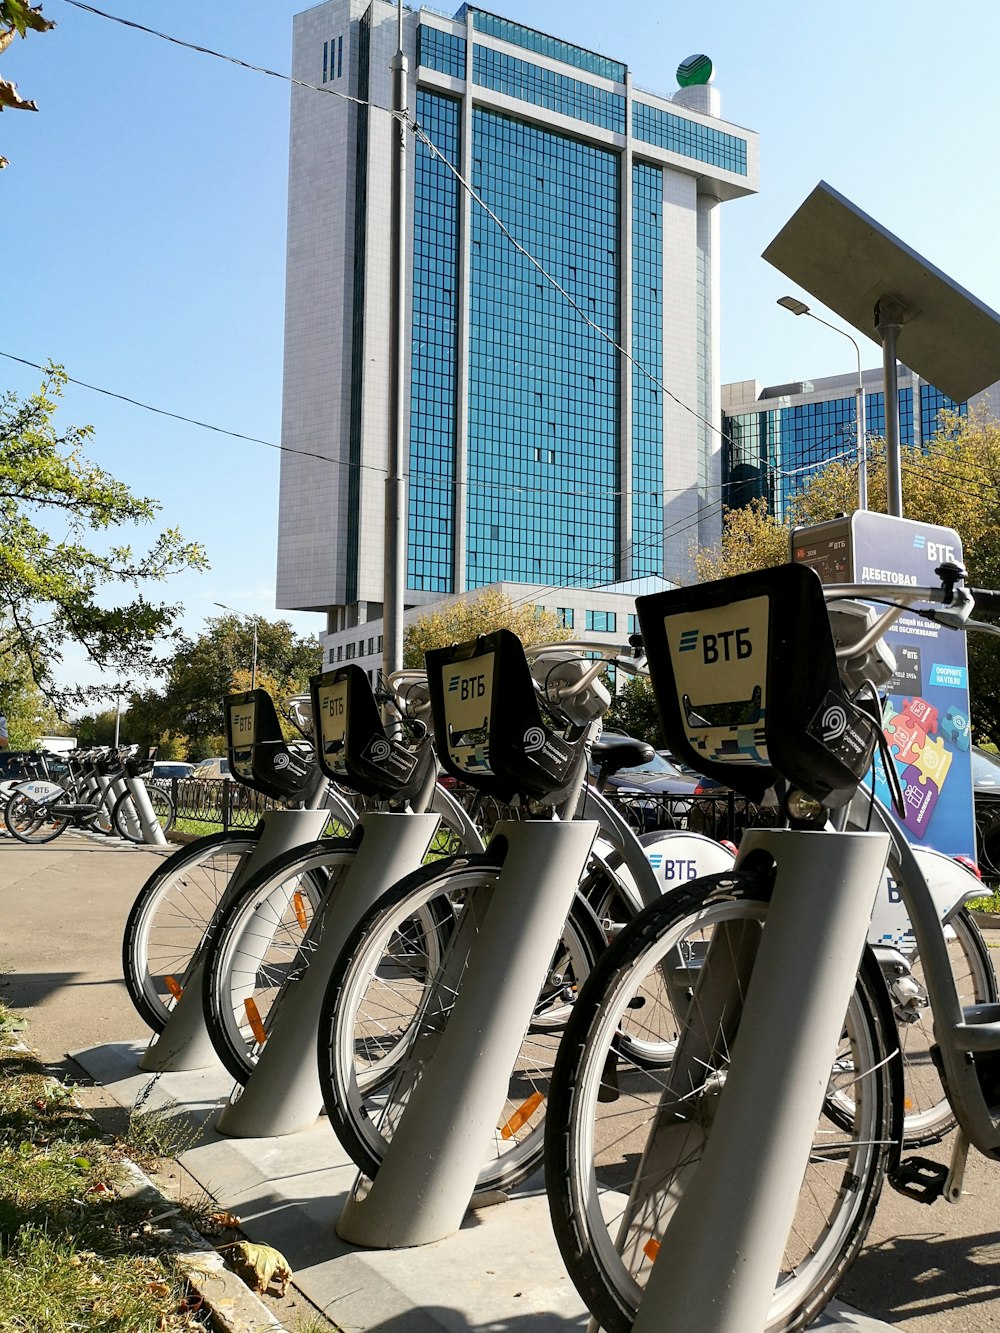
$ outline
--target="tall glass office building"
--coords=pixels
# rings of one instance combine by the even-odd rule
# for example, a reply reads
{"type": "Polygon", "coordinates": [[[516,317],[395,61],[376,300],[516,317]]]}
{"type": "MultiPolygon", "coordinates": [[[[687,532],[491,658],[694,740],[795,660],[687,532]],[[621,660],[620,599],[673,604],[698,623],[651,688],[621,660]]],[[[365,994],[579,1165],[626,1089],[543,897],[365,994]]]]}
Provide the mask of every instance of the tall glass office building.
{"type": "MultiPolygon", "coordinates": [[[[406,420],[408,424],[407,604],[418,604],[495,582],[597,586],[653,575],[684,576],[692,542],[716,537],[721,463],[718,364],[718,205],[757,189],[757,136],[721,120],[715,88],[704,84],[664,96],[635,89],[625,64],[467,4],[450,18],[428,9],[404,12],[404,47],[409,62],[408,105],[417,129],[408,133],[406,420]]],[[[295,17],[293,59],[292,96],[283,432],[277,605],[328,611],[330,631],[364,623],[381,613],[390,354],[391,59],[397,44],[397,8],[384,0],[328,0],[295,17]]]]}
{"type": "MultiPolygon", "coordinates": [[[[770,512],[783,521],[790,501],[825,464],[838,459],[853,465],[857,457],[857,378],[856,374],[764,387],[754,380],[723,385],[722,396],[724,445],[723,466],[724,500],[731,507],[738,507],[757,497],[766,498],[770,512]]],[[[898,368],[899,435],[903,447],[929,441],[939,428],[942,411],[966,415],[969,404],[958,404],[904,367],[898,368]]],[[[882,368],[863,372],[866,440],[885,437],[885,401],[882,368]]],[[[1000,406],[1000,385],[993,385],[971,401],[975,407],[981,400],[994,416],[1000,406]]]]}

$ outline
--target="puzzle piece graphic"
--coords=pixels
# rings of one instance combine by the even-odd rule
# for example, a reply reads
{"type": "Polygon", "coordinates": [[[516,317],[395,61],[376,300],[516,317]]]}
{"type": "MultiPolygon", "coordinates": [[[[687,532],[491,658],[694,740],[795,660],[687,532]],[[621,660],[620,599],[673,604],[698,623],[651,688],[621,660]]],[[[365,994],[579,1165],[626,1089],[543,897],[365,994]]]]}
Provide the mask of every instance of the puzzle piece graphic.
{"type": "Polygon", "coordinates": [[[916,769],[919,779],[932,781],[940,792],[942,788],[952,761],[952,756],[945,746],[944,740],[939,737],[932,740],[928,739],[921,749],[917,757],[911,761],[911,766],[916,769]]]}
{"type": "Polygon", "coordinates": [[[903,784],[904,825],[919,837],[923,837],[926,833],[940,793],[938,786],[913,765],[909,765],[903,771],[901,777],[903,784]]]}
{"type": "Polygon", "coordinates": [[[892,718],[885,728],[886,736],[899,761],[905,766],[915,762],[927,742],[927,732],[914,720],[910,714],[905,712],[892,718]]]}
{"type": "Polygon", "coordinates": [[[954,748],[964,751],[969,751],[971,739],[971,727],[970,720],[964,712],[953,705],[947,711],[941,725],[942,736],[951,743],[954,748]]]}
{"type": "Polygon", "coordinates": [[[938,726],[938,709],[922,698],[915,697],[905,700],[902,712],[908,715],[929,734],[936,733],[938,726]]]}

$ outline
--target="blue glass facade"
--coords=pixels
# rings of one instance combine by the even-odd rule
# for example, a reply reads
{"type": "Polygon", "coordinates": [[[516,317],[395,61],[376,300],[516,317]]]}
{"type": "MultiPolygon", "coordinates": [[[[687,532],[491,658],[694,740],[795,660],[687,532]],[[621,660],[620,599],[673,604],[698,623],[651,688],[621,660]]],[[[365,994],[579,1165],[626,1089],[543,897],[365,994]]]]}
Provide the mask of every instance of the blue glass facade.
{"type": "Polygon", "coordinates": [[[662,169],[639,162],[633,166],[633,213],[632,354],[637,364],[632,369],[632,520],[631,577],[662,572],[663,504],[663,407],[657,381],[662,382],[663,370],[663,203],[662,169]]]}
{"type": "Polygon", "coordinates": [[[426,24],[419,24],[417,31],[417,64],[463,80],[466,78],[466,39],[426,24]]]}
{"type": "Polygon", "coordinates": [[[921,439],[925,441],[931,439],[940,429],[940,416],[943,411],[951,412],[963,417],[967,417],[967,404],[957,404],[939,390],[926,383],[920,382],[921,439]]]}
{"type": "Polygon", "coordinates": [[[471,6],[463,6],[459,17],[471,12],[475,30],[495,38],[576,67],[587,72],[620,83],[625,81],[627,66],[595,53],[471,6]]]}
{"type": "MultiPolygon", "coordinates": [[[[471,211],[468,451],[467,586],[477,587],[497,580],[600,583],[616,578],[619,518],[617,507],[619,393],[617,353],[510,243],[480,208],[471,211]]],[[[617,340],[619,336],[619,187],[617,154],[478,107],[473,113],[473,185],[486,202],[590,318],[617,340]]]]}
{"type": "Polygon", "coordinates": [[[735,136],[637,100],[633,109],[633,133],[636,139],[738,174],[747,175],[747,145],[745,140],[735,136]]]}
{"type": "Polygon", "coordinates": [[[625,129],[625,100],[623,96],[475,43],[473,54],[473,79],[475,83],[499,93],[623,134],[625,129]]]}
{"type": "MultiPolygon", "coordinates": [[[[418,139],[415,154],[415,199],[413,229],[413,278],[408,539],[408,586],[418,590],[448,592],[453,591],[455,522],[456,396],[458,330],[458,241],[459,185],[454,173],[418,139]]],[[[454,99],[422,91],[417,94],[416,117],[440,152],[457,168],[460,164],[460,103],[454,99]]]]}
{"type": "MultiPolygon", "coordinates": [[[[850,396],[784,406],[727,417],[725,424],[729,439],[725,502],[730,505],[746,504],[753,496],[767,496],[770,511],[783,520],[793,497],[805,487],[813,474],[824,465],[837,459],[853,464],[856,457],[856,397],[850,396]]],[[[920,382],[920,439],[927,443],[939,429],[938,414],[947,409],[966,416],[966,405],[957,405],[931,385],[920,382]]],[[[883,391],[865,394],[866,435],[869,440],[885,436],[885,401],[883,391]]],[[[918,437],[914,428],[914,392],[906,385],[898,390],[901,446],[913,446],[918,437]]]]}

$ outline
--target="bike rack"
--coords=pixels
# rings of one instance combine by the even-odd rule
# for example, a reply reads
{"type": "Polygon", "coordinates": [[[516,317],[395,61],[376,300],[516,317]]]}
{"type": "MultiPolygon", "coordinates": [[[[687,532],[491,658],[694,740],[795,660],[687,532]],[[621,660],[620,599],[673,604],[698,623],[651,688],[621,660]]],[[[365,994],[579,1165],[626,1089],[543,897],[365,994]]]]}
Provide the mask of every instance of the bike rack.
{"type": "MultiPolygon", "coordinates": [[[[151,1042],[139,1063],[141,1069],[151,1072],[164,1072],[197,1069],[217,1064],[217,1058],[205,1025],[202,1001],[204,957],[200,952],[185,980],[184,989],[164,1028],[151,1042]]],[[[280,855],[320,837],[329,817],[327,809],[315,810],[275,810],[264,812],[260,822],[260,836],[251,854],[241,863],[223,894],[220,907],[232,900],[246,876],[280,855]]]]}
{"type": "Polygon", "coordinates": [[[283,1136],[312,1126],[323,1107],[316,1057],[316,1040],[321,1006],[330,972],[355,923],[386,889],[420,866],[441,822],[436,814],[370,812],[362,815],[355,837],[360,833],[361,841],[344,882],[324,898],[303,941],[302,950],[310,949],[308,968],[283,997],[257,1063],[241,1093],[223,1109],[215,1125],[220,1133],[237,1137],[283,1136]]]}
{"type": "Polygon", "coordinates": [[[498,882],[483,909],[479,932],[469,951],[463,982],[447,1021],[396,1126],[374,1182],[359,1176],[337,1223],[337,1234],[347,1242],[372,1248],[392,1248],[426,1244],[457,1232],[466,1212],[521,1043],[598,828],[596,821],[502,821],[497,824],[491,846],[504,839],[507,850],[498,882]]]}
{"type": "MultiPolygon", "coordinates": [[[[740,1019],[739,1036],[713,1126],[698,1170],[697,1187],[685,1190],[668,1223],[670,1261],[653,1265],[632,1333],[657,1333],[667,1326],[675,1333],[763,1333],[798,1195],[858,965],[859,953],[888,856],[889,840],[885,834],[750,830],[744,836],[736,866],[754,852],[770,853],[778,866],[774,891],[740,1019]],[[719,1254],[740,1257],[720,1282],[719,1254]],[[818,948],[802,947],[809,940],[822,942],[818,948]]],[[[669,1167],[673,1144],[669,1127],[660,1124],[646,1146],[641,1176],[656,1179],[659,1162],[669,1167]]],[[[675,1055],[673,1070],[682,1078],[686,1036],[675,1055]]],[[[633,1220],[643,1203],[633,1196],[630,1205],[633,1220]]],[[[719,1013],[727,1001],[724,992],[717,997],[719,1013]]],[[[711,947],[703,969],[709,976],[711,947]]]]}

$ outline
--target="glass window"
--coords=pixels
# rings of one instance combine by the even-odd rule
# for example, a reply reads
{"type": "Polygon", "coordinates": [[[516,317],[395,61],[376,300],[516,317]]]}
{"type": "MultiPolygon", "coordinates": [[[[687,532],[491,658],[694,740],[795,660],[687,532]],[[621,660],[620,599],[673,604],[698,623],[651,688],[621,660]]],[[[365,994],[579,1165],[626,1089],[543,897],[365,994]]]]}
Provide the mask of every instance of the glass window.
{"type": "Polygon", "coordinates": [[[633,132],[636,139],[741,175],[747,175],[747,145],[744,139],[637,100],[634,104],[633,132]]]}
{"type": "Polygon", "coordinates": [[[574,608],[557,608],[557,616],[561,625],[567,628],[574,628],[574,608]]]}
{"type": "Polygon", "coordinates": [[[621,63],[506,19],[471,6],[465,6],[473,15],[475,30],[482,33],[560,61],[590,73],[621,83],[625,81],[627,67],[621,63]]]}
{"type": "Polygon", "coordinates": [[[347,660],[353,660],[355,653],[355,646],[353,642],[351,642],[346,645],[345,655],[347,660]]]}
{"type": "Polygon", "coordinates": [[[587,610],[586,615],[586,630],[597,632],[614,632],[616,628],[616,613],[611,611],[595,611],[587,610]]]}
{"type": "MultiPolygon", "coordinates": [[[[623,134],[625,130],[625,97],[592,84],[567,76],[480,44],[473,44],[473,81],[477,84],[514,98],[623,134]]],[[[544,184],[545,176],[539,173],[538,179],[544,184]]]]}
{"type": "Polygon", "coordinates": [[[427,24],[419,24],[417,32],[417,64],[427,67],[462,80],[466,79],[466,42],[464,38],[440,30],[427,24]]]}

